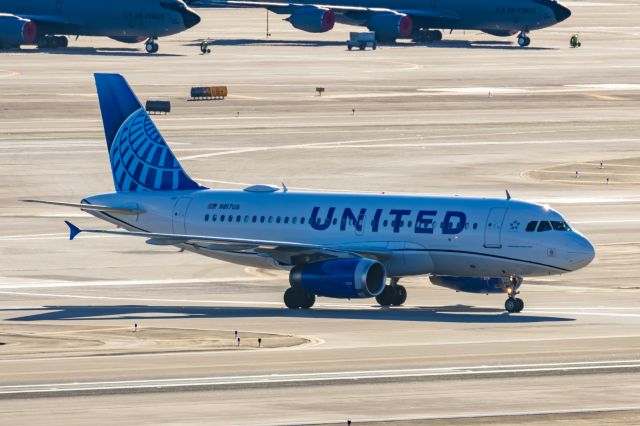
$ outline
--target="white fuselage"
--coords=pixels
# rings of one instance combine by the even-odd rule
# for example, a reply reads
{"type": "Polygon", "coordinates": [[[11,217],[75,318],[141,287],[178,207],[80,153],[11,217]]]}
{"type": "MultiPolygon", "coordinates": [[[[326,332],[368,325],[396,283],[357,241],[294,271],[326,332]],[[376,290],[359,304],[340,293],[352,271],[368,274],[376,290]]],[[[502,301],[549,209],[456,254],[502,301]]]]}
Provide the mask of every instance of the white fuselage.
{"type": "MultiPolygon", "coordinates": [[[[142,209],[145,213],[134,215],[91,213],[98,217],[128,229],[157,233],[180,234],[281,241],[319,245],[328,249],[387,251],[389,256],[381,260],[389,276],[396,277],[427,274],[484,277],[540,276],[569,272],[587,265],[594,257],[594,248],[585,237],[566,226],[566,221],[558,212],[543,205],[507,199],[363,194],[316,193],[266,191],[262,188],[256,191],[214,190],[114,193],[88,197],[85,203],[142,209]]],[[[272,257],[243,252],[242,247],[233,252],[222,252],[202,246],[185,245],[185,249],[230,262],[251,266],[290,269],[292,265],[272,257]]]]}

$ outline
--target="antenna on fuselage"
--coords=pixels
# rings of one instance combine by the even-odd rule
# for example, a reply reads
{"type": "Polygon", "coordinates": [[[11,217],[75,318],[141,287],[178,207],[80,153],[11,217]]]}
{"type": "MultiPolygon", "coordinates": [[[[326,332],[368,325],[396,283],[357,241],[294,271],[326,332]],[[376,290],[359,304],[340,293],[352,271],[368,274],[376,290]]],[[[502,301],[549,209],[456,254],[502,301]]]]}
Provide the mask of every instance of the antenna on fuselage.
{"type": "Polygon", "coordinates": [[[506,196],[507,200],[511,200],[512,197],[511,196],[508,190],[505,190],[506,194],[506,196]]]}
{"type": "Polygon", "coordinates": [[[288,189],[284,181],[281,182],[282,188],[284,193],[288,192],[288,189]]]}

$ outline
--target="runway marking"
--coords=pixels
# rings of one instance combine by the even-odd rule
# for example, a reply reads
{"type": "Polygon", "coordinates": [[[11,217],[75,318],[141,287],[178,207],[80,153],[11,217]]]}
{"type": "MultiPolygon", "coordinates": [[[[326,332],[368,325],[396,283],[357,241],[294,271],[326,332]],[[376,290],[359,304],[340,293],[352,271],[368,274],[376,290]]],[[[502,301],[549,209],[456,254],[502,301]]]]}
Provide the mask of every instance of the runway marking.
{"type": "Polygon", "coordinates": [[[553,363],[442,367],[435,368],[339,371],[332,372],[253,375],[195,377],[162,379],[103,381],[0,386],[0,396],[14,396],[40,394],[81,393],[92,392],[135,391],[155,389],[189,390],[195,388],[212,388],[243,385],[274,385],[292,383],[348,382],[364,381],[380,381],[392,379],[439,378],[459,377],[457,378],[490,376],[499,377],[513,377],[513,374],[535,376],[555,374],[595,373],[599,372],[620,373],[640,369],[640,360],[621,360],[619,361],[596,361],[553,363]]]}

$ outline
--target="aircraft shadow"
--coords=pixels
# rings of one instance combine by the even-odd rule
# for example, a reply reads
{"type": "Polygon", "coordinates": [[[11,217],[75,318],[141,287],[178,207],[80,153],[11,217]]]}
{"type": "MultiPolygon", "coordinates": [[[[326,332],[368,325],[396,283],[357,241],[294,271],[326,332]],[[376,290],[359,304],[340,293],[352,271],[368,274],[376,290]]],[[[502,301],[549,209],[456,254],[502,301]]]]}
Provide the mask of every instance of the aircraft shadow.
{"type": "MultiPolygon", "coordinates": [[[[489,40],[485,41],[447,40],[441,40],[443,41],[426,43],[422,42],[410,43],[377,43],[381,48],[390,47],[415,48],[417,47],[426,48],[456,48],[479,49],[523,50],[558,50],[554,48],[540,47],[531,47],[523,48],[510,41],[489,40]]],[[[209,46],[244,46],[253,45],[276,46],[305,47],[313,47],[340,46],[346,48],[346,41],[301,40],[267,39],[246,39],[221,39],[209,41],[209,46]]],[[[184,44],[184,46],[200,47],[200,41],[184,44]]]]}
{"type": "MultiPolygon", "coordinates": [[[[429,306],[406,308],[382,308],[370,310],[329,309],[319,308],[307,310],[290,310],[283,307],[254,308],[248,307],[162,306],[134,305],[118,305],[114,306],[47,306],[37,309],[43,312],[9,319],[11,321],[120,320],[141,320],[150,321],[154,319],[207,318],[287,318],[375,320],[414,322],[506,324],[573,321],[576,319],[559,317],[530,315],[524,313],[511,315],[499,309],[481,308],[463,305],[433,307],[429,306]]],[[[35,309],[1,309],[5,312],[32,311],[35,309]]]]}
{"type": "Polygon", "coordinates": [[[66,47],[68,48],[52,49],[37,49],[11,50],[11,52],[17,52],[25,54],[41,54],[64,55],[80,55],[108,56],[131,57],[147,56],[152,57],[176,57],[185,56],[185,55],[162,53],[156,53],[151,55],[147,53],[141,48],[103,48],[81,47],[66,47]]]}

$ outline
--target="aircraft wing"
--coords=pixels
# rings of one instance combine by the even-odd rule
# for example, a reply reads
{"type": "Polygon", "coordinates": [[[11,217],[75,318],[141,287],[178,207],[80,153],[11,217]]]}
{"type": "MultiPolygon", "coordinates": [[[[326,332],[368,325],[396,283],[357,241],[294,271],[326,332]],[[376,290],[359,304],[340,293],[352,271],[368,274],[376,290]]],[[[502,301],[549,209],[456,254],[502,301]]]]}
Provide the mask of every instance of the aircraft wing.
{"type": "Polygon", "coordinates": [[[195,0],[190,4],[195,7],[243,8],[253,8],[257,7],[266,8],[277,13],[290,13],[299,8],[312,6],[321,8],[330,9],[337,13],[361,12],[376,13],[382,12],[401,13],[414,17],[440,19],[446,19],[455,21],[459,19],[459,15],[452,11],[436,9],[422,9],[418,10],[414,9],[376,8],[343,5],[315,3],[304,3],[268,1],[238,0],[195,0]]]}
{"type": "Polygon", "coordinates": [[[332,247],[301,243],[283,241],[263,240],[179,234],[140,232],[97,229],[80,229],[69,221],[65,221],[70,230],[70,241],[82,232],[113,235],[139,237],[146,238],[149,245],[180,245],[187,244],[199,249],[242,254],[256,254],[270,257],[283,265],[295,265],[309,263],[334,258],[355,258],[364,257],[379,260],[384,260],[391,256],[387,249],[376,247],[332,247]]]}

